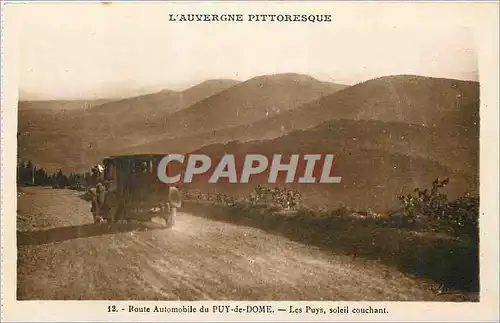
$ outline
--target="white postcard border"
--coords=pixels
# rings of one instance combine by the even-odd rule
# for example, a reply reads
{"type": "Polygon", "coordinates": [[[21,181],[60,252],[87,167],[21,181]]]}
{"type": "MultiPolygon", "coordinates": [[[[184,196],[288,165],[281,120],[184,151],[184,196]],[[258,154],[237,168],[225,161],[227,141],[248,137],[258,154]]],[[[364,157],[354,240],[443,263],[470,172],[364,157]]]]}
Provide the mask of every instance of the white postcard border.
{"type": "MultiPolygon", "coordinates": [[[[371,6],[382,6],[400,13],[399,17],[384,13],[387,23],[404,23],[406,14],[413,10],[421,14],[426,10],[447,11],[451,17],[454,13],[475,28],[478,38],[478,57],[481,97],[481,157],[480,161],[481,217],[481,301],[476,303],[404,302],[254,302],[209,301],[205,302],[81,301],[16,301],[16,186],[15,181],[17,117],[17,78],[16,23],[21,23],[12,15],[15,4],[2,4],[2,176],[1,180],[2,226],[2,320],[11,322],[18,321],[65,321],[128,321],[132,322],[185,321],[310,321],[439,321],[444,320],[463,321],[498,320],[499,285],[498,274],[499,226],[498,187],[499,151],[498,104],[499,100],[498,31],[498,3],[414,4],[403,8],[401,4],[364,4],[359,2],[347,4],[322,2],[306,4],[309,9],[325,9],[334,13],[343,10],[351,15],[351,19],[366,19],[370,14],[371,6]],[[222,315],[210,314],[150,314],[108,313],[107,309],[111,304],[119,307],[160,305],[169,307],[187,305],[198,307],[226,304],[245,306],[252,303],[280,307],[291,305],[298,306],[303,303],[310,305],[338,305],[387,307],[389,315],[326,316],[298,314],[262,314],[250,315],[233,313],[222,315]]],[[[305,4],[292,3],[282,4],[242,3],[237,4],[241,12],[257,9],[286,8],[305,4]]],[[[211,10],[226,4],[212,4],[211,10]]]]}

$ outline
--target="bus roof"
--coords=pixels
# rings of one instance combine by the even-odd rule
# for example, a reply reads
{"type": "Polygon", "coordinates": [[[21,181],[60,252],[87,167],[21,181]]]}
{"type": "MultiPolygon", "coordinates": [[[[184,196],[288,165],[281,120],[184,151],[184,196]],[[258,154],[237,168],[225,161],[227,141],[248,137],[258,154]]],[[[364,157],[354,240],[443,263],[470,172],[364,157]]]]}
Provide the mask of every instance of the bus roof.
{"type": "Polygon", "coordinates": [[[166,154],[131,154],[129,155],[113,155],[105,158],[104,160],[132,160],[144,160],[159,159],[163,158],[166,154]]]}

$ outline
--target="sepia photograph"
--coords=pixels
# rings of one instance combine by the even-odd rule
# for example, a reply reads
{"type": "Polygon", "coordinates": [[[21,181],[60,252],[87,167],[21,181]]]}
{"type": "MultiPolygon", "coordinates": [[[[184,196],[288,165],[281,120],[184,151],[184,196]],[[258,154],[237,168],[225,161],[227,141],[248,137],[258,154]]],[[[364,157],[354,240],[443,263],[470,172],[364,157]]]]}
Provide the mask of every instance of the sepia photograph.
{"type": "MultiPolygon", "coordinates": [[[[357,306],[357,302],[409,302],[481,303],[484,286],[495,282],[480,280],[483,265],[483,192],[484,178],[498,182],[498,173],[480,177],[483,127],[483,80],[478,31],[472,24],[465,4],[438,5],[431,19],[419,19],[431,12],[401,5],[391,21],[388,6],[369,4],[350,21],[330,2],[330,6],[270,5],[263,3],[250,7],[227,4],[133,3],[107,2],[77,3],[9,3],[15,28],[17,72],[16,106],[11,108],[17,134],[11,139],[16,148],[15,186],[9,188],[16,214],[1,214],[15,221],[15,258],[2,259],[15,265],[15,301],[157,301],[146,306],[106,304],[102,313],[176,312],[159,301],[183,301],[180,311],[189,311],[190,301],[245,301],[242,310],[210,306],[211,312],[324,314],[323,320],[339,313],[389,318],[387,305],[357,306]],[[293,305],[297,301],[326,302],[322,307],[293,305]],[[285,305],[266,308],[264,304],[277,301],[285,305]]],[[[15,171],[2,165],[2,174],[15,171]]],[[[498,263],[493,269],[498,283],[498,263]]],[[[498,213],[484,215],[498,220],[498,213]]]]}

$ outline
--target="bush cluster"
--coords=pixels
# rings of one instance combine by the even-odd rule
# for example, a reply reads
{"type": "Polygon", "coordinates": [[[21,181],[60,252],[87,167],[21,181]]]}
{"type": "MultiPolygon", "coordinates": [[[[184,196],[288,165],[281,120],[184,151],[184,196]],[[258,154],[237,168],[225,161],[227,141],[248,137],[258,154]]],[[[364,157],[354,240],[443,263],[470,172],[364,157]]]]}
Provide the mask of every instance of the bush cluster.
{"type": "Polygon", "coordinates": [[[208,193],[197,191],[183,191],[184,198],[194,200],[214,202],[218,204],[232,207],[237,206],[244,206],[261,205],[278,210],[298,210],[301,216],[308,214],[315,217],[322,215],[326,217],[353,217],[373,220],[381,225],[385,225],[435,231],[446,231],[457,236],[466,234],[474,240],[478,240],[479,230],[479,197],[470,193],[453,200],[449,200],[446,194],[442,193],[441,189],[449,183],[449,179],[442,180],[438,178],[432,183],[431,188],[417,188],[411,193],[407,195],[400,195],[399,199],[402,205],[397,215],[388,216],[367,212],[355,211],[345,207],[334,210],[314,210],[301,205],[302,195],[295,189],[283,187],[268,187],[261,185],[257,186],[248,196],[241,198],[234,198],[221,193],[208,193]]]}
{"type": "Polygon", "coordinates": [[[78,190],[84,190],[95,185],[98,181],[97,175],[93,172],[77,173],[73,172],[69,173],[65,173],[60,169],[51,173],[38,166],[29,159],[26,163],[22,160],[19,160],[17,167],[17,183],[21,185],[40,186],[52,186],[55,188],[66,188],[78,190]]]}
{"type": "Polygon", "coordinates": [[[449,183],[449,178],[442,180],[438,178],[432,183],[432,187],[429,189],[416,188],[411,194],[398,196],[403,206],[402,211],[406,222],[413,225],[420,225],[432,228],[451,228],[456,235],[466,234],[472,237],[477,237],[479,229],[479,197],[472,194],[468,193],[454,200],[449,201],[447,195],[439,191],[449,183]]]}
{"type": "Polygon", "coordinates": [[[185,199],[203,201],[209,201],[229,206],[234,206],[238,204],[263,204],[285,210],[296,209],[299,207],[301,200],[301,194],[297,190],[288,188],[280,187],[271,188],[259,185],[248,196],[241,198],[235,198],[219,192],[215,193],[203,192],[196,190],[182,192],[185,199]]]}
{"type": "Polygon", "coordinates": [[[248,198],[248,202],[256,204],[271,204],[280,208],[289,210],[292,209],[297,209],[300,205],[301,200],[302,200],[300,192],[294,189],[283,187],[279,187],[271,188],[260,185],[250,194],[248,198]]]}

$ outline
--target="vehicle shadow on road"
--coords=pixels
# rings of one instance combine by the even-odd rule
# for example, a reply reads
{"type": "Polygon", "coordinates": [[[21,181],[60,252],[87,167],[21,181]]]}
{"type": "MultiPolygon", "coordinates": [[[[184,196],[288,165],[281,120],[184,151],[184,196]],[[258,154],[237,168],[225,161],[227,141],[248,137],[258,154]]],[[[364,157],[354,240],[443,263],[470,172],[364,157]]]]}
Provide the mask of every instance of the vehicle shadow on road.
{"type": "Polygon", "coordinates": [[[138,231],[156,230],[164,228],[159,224],[153,223],[131,222],[133,223],[121,224],[116,223],[112,225],[104,224],[87,224],[71,226],[65,226],[43,230],[31,231],[17,231],[17,246],[32,245],[40,245],[69,240],[113,234],[124,233],[138,231]]]}

